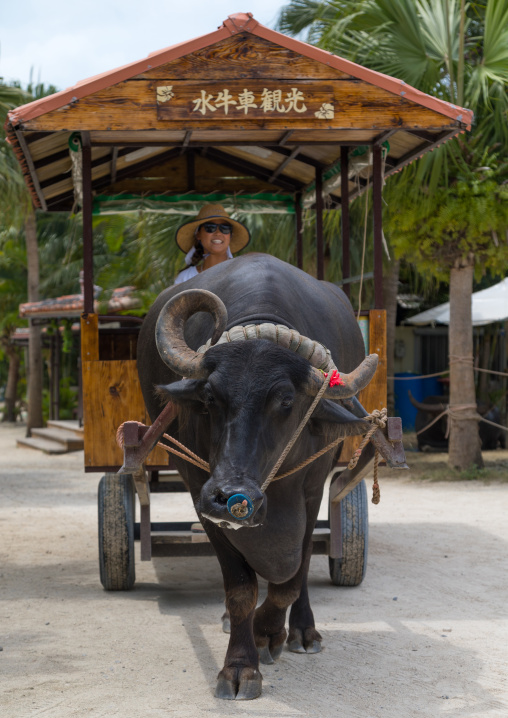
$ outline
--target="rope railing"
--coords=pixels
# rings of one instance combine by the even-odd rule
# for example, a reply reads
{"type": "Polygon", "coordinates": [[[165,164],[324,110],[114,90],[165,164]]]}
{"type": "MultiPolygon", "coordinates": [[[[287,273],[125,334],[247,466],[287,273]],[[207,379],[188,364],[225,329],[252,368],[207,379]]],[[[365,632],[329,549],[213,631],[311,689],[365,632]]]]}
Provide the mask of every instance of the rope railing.
{"type": "MultiPolygon", "coordinates": [[[[448,404],[431,422],[415,433],[418,435],[424,432],[445,416],[447,416],[447,427],[445,435],[446,440],[449,436],[450,426],[452,421],[464,421],[475,420],[479,422],[484,422],[508,432],[508,428],[500,424],[496,423],[484,418],[478,413],[476,404],[448,404]]],[[[449,368],[440,372],[424,375],[405,377],[388,376],[387,379],[400,381],[430,378],[450,373],[449,368]]],[[[473,356],[449,355],[450,365],[455,364],[473,364],[474,360],[473,356]]],[[[508,377],[508,373],[476,367],[473,366],[473,371],[508,377]]]]}
{"type": "MultiPolygon", "coordinates": [[[[387,376],[387,380],[408,381],[418,379],[431,378],[444,375],[449,374],[450,370],[449,368],[439,372],[435,372],[430,374],[420,375],[412,375],[408,377],[394,376],[387,376]]],[[[473,371],[478,372],[496,375],[499,376],[508,377],[508,373],[487,369],[477,367],[473,367],[473,371]]],[[[451,359],[450,364],[455,363],[460,363],[464,360],[460,359],[452,360],[451,359]]]]}

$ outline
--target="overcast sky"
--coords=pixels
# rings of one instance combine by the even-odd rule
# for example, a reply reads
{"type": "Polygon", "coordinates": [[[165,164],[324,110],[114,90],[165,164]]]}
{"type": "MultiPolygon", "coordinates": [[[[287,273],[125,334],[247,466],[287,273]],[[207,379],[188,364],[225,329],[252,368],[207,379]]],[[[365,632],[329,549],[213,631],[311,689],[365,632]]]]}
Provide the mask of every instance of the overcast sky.
{"type": "Polygon", "coordinates": [[[5,83],[18,79],[24,86],[28,81],[33,67],[33,80],[55,85],[59,89],[64,89],[80,80],[143,58],[150,53],[215,30],[231,14],[238,12],[251,12],[260,23],[273,28],[280,8],[285,4],[285,0],[200,0],[90,0],[78,4],[64,0],[19,0],[12,2],[5,0],[0,15],[0,75],[5,83]]]}

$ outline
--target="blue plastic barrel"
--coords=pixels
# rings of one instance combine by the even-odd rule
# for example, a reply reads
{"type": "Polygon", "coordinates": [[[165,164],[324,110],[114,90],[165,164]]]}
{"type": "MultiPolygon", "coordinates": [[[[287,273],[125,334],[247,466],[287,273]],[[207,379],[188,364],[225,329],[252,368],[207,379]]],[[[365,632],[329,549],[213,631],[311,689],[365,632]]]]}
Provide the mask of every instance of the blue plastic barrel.
{"type": "Polygon", "coordinates": [[[416,400],[422,402],[426,397],[431,395],[436,396],[443,394],[442,384],[438,381],[439,377],[421,378],[410,372],[402,372],[395,374],[394,384],[395,404],[395,415],[401,417],[403,430],[408,431],[414,431],[416,415],[418,410],[411,404],[408,394],[408,390],[416,400]],[[401,380],[402,377],[415,377],[401,380]]]}

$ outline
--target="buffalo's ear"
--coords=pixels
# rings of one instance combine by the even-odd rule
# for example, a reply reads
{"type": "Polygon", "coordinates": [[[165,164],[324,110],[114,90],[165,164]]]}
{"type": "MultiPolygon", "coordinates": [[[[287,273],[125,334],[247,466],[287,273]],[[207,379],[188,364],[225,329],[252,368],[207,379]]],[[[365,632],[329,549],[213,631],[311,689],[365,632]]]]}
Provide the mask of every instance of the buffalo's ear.
{"type": "Polygon", "coordinates": [[[312,420],[343,425],[341,426],[341,435],[346,436],[350,436],[364,434],[368,431],[371,425],[369,422],[358,418],[344,407],[328,399],[322,399],[319,403],[312,415],[312,420]]]}
{"type": "Polygon", "coordinates": [[[157,386],[157,392],[168,399],[177,403],[187,404],[192,403],[203,403],[203,388],[205,384],[205,380],[187,379],[182,380],[166,385],[161,385],[157,386]]]}

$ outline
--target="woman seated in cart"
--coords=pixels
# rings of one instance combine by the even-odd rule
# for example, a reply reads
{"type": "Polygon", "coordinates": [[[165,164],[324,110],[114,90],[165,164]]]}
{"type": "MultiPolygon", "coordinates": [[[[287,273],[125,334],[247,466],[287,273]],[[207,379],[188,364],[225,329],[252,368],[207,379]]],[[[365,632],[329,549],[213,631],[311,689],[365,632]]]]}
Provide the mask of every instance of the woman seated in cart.
{"type": "Polygon", "coordinates": [[[186,253],[186,267],[180,271],[175,280],[175,285],[184,282],[211,267],[233,258],[233,254],[245,248],[251,239],[248,229],[241,223],[231,218],[220,204],[210,204],[202,207],[196,218],[180,226],[176,233],[176,242],[180,249],[186,253]]]}

